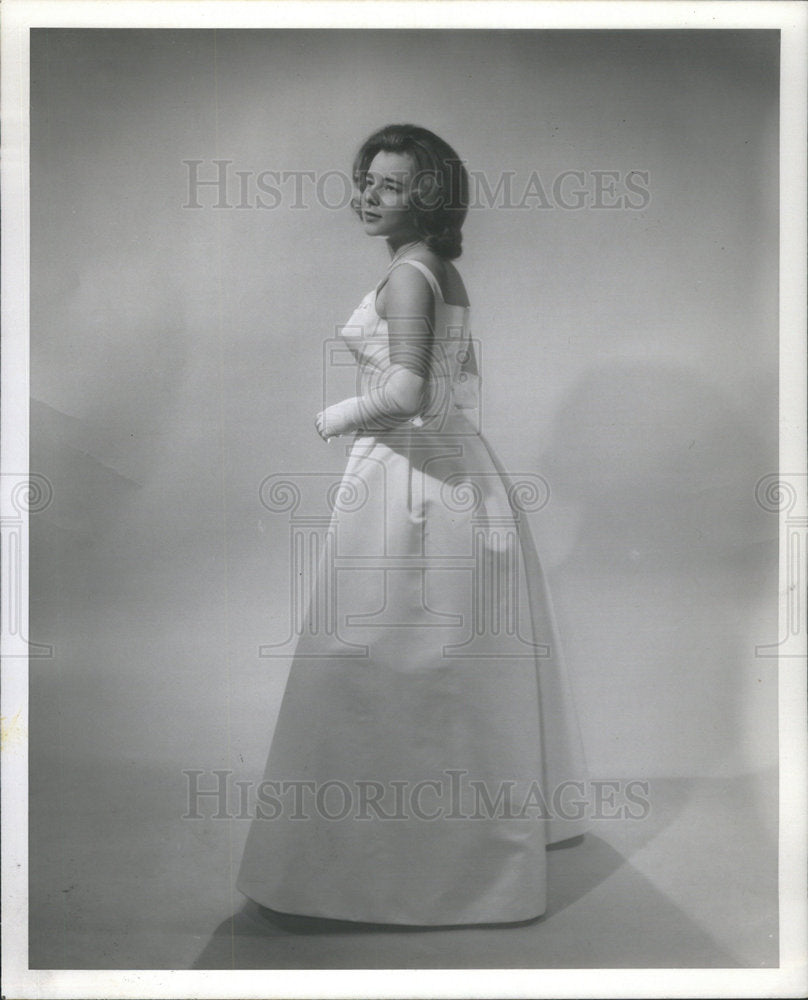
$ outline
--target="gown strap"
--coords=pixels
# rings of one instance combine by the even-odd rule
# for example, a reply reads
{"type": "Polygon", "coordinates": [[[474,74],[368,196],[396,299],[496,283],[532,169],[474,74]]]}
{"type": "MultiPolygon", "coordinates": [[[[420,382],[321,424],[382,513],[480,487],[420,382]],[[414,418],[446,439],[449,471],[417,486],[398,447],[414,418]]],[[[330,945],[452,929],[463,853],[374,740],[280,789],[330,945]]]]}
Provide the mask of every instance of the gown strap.
{"type": "Polygon", "coordinates": [[[445,301],[441,287],[436,277],[429,267],[420,261],[408,258],[404,258],[396,263],[391,270],[404,264],[408,264],[416,268],[425,276],[431,287],[435,295],[439,298],[441,302],[445,301]]]}

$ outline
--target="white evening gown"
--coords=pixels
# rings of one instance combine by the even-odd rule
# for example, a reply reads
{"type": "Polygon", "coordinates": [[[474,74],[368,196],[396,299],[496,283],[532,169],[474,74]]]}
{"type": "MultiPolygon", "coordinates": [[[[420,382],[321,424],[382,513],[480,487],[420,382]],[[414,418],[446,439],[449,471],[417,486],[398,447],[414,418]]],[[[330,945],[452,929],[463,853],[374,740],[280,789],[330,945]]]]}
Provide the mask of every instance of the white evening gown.
{"type": "MultiPolygon", "coordinates": [[[[509,482],[473,422],[462,365],[469,334],[468,308],[445,303],[435,276],[420,261],[400,261],[423,272],[435,292],[435,324],[428,399],[420,417],[389,430],[355,436],[340,489],[333,493],[333,511],[307,615],[303,621],[264,776],[265,782],[299,782],[297,807],[286,794],[252,821],[237,884],[246,896],[275,911],[352,921],[432,925],[521,921],[542,914],[546,905],[546,844],[582,833],[582,822],[557,816],[552,793],[586,778],[574,709],[558,652],[547,593],[519,500],[530,500],[532,483],[509,482]]],[[[359,367],[360,392],[383,379],[389,364],[386,321],[375,312],[375,289],[362,300],[341,333],[359,367]]]]}

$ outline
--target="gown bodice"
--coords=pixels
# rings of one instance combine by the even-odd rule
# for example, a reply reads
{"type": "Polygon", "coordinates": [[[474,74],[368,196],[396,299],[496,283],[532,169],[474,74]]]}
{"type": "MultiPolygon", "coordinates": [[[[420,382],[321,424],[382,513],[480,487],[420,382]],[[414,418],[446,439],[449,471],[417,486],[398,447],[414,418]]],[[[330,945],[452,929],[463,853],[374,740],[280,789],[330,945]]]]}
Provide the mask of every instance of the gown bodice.
{"type": "MultiPolygon", "coordinates": [[[[467,422],[479,404],[478,395],[479,376],[463,370],[470,353],[470,307],[445,302],[438,280],[430,269],[420,261],[405,259],[395,266],[410,265],[416,267],[426,278],[433,290],[435,303],[433,336],[424,402],[420,414],[408,422],[415,427],[428,427],[432,429],[446,429],[460,417],[467,422]]],[[[378,313],[376,306],[378,286],[367,293],[339,332],[358,364],[358,389],[360,394],[383,383],[391,367],[387,320],[378,313]]]]}

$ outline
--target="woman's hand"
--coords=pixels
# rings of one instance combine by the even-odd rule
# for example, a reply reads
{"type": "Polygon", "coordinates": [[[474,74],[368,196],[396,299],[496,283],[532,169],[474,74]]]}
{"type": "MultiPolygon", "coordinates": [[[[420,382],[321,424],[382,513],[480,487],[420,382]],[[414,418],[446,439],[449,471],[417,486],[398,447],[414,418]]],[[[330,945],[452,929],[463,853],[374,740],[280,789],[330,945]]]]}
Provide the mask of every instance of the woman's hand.
{"type": "Polygon", "coordinates": [[[333,405],[318,413],[315,419],[315,426],[322,439],[327,442],[333,437],[339,436],[358,429],[357,421],[359,414],[359,398],[352,398],[333,405]]]}

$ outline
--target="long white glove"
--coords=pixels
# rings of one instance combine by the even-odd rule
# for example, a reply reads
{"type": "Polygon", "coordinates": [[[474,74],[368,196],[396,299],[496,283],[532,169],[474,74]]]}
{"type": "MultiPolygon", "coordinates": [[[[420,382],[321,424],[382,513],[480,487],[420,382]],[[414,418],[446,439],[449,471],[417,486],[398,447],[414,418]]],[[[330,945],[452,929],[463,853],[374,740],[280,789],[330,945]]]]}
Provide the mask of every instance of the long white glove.
{"type": "Polygon", "coordinates": [[[352,397],[326,408],[315,416],[315,425],[318,433],[326,441],[333,437],[338,436],[360,429],[362,422],[362,397],[352,397]]]}
{"type": "Polygon", "coordinates": [[[315,425],[320,436],[325,440],[358,430],[374,430],[394,427],[416,416],[421,408],[426,380],[402,365],[397,365],[385,373],[383,382],[370,390],[365,395],[349,398],[326,408],[315,417],[315,425]]]}

